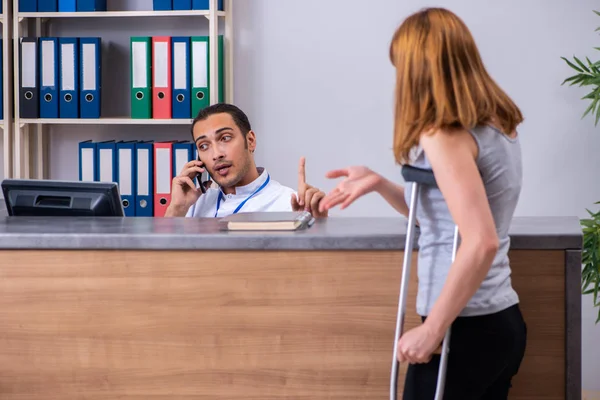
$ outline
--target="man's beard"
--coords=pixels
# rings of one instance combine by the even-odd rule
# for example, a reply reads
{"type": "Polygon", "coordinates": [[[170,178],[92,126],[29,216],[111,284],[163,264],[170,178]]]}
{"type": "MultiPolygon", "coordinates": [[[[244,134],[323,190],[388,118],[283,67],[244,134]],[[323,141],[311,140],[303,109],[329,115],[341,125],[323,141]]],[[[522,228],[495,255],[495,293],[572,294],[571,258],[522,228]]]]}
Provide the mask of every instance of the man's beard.
{"type": "MultiPolygon", "coordinates": [[[[211,175],[213,179],[220,187],[227,188],[231,188],[237,186],[242,179],[246,176],[250,168],[250,163],[248,157],[242,164],[241,168],[236,174],[232,176],[231,172],[227,177],[221,178],[215,170],[211,175]]],[[[232,163],[232,167],[239,165],[232,163]]]]}

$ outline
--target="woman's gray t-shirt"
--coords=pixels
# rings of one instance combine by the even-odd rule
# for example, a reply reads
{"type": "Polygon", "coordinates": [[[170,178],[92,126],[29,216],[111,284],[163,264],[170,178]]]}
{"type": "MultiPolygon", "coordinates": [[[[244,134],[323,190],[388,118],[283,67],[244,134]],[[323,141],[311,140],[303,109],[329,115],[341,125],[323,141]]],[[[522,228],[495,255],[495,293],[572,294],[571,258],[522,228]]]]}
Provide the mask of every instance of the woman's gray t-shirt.
{"type": "MultiPolygon", "coordinates": [[[[481,285],[459,316],[474,316],[495,313],[518,303],[519,299],[511,283],[511,270],[508,255],[510,244],[508,232],[519,197],[522,184],[522,164],[519,138],[510,138],[491,126],[480,126],[470,131],[478,146],[478,155],[476,162],[483,181],[495,223],[499,241],[499,249],[488,273],[481,285]]],[[[421,185],[416,216],[420,226],[418,262],[418,292],[416,305],[418,314],[425,316],[429,314],[442,289],[451,264],[454,233],[455,226],[444,199],[439,189],[421,185]]],[[[429,162],[421,148],[417,146],[411,166],[431,169],[429,162]]],[[[406,187],[405,198],[409,205],[412,186],[409,182],[406,187]]]]}

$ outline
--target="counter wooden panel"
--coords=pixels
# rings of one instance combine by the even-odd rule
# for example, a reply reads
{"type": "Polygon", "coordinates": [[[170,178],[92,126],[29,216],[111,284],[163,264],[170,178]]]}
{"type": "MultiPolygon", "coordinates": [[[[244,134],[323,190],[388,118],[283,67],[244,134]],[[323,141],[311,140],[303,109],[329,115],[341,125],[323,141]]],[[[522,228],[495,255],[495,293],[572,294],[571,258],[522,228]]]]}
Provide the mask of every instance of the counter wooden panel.
{"type": "MultiPolygon", "coordinates": [[[[287,399],[388,399],[393,340],[403,253],[399,251],[220,251],[0,250],[0,399],[5,400],[51,400],[86,399],[90,400],[287,399]]],[[[523,400],[565,400],[565,250],[514,250],[510,252],[514,284],[520,295],[529,333],[527,355],[509,398],[523,400]]],[[[413,269],[407,323],[410,328],[420,320],[414,313],[416,273],[413,269]]]]}

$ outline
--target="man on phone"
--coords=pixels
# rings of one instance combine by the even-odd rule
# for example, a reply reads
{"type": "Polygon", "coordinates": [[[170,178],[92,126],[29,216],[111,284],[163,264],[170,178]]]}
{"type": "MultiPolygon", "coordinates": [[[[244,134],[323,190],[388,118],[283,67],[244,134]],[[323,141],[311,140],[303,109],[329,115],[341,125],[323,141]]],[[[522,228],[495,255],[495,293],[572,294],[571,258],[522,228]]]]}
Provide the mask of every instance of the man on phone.
{"type": "Polygon", "coordinates": [[[256,147],[256,137],[244,112],[234,105],[221,103],[202,109],[192,123],[192,136],[198,151],[198,160],[188,162],[172,182],[171,201],[166,211],[165,217],[223,217],[240,212],[263,211],[296,211],[305,210],[311,212],[314,217],[327,217],[327,211],[319,212],[319,202],[325,197],[325,193],[306,183],[304,157],[300,158],[298,190],[296,191],[279,183],[263,168],[256,167],[253,155],[256,147]],[[205,182],[201,182],[198,188],[194,182],[195,177],[200,179],[205,170],[219,188],[208,187],[205,182]]]}

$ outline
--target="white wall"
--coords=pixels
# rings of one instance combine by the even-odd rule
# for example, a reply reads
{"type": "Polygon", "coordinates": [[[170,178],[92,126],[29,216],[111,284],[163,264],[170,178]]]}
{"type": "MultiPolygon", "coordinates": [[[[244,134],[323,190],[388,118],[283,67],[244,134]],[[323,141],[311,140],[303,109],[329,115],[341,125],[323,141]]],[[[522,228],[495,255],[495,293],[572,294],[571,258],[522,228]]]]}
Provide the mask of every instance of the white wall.
{"type": "MultiPolygon", "coordinates": [[[[559,57],[575,54],[597,59],[593,46],[600,46],[600,40],[594,31],[600,20],[591,10],[598,6],[595,0],[555,0],[551,2],[541,0],[489,2],[466,0],[429,1],[363,0],[235,0],[235,102],[248,113],[258,138],[257,158],[262,165],[275,172],[274,178],[290,186],[296,185],[297,160],[301,156],[307,156],[307,179],[326,191],[334,185],[323,177],[327,170],[353,164],[365,164],[400,182],[399,170],[394,164],[391,150],[392,134],[393,70],[388,58],[388,45],[394,30],[404,17],[424,6],[433,5],[445,6],[459,14],[471,28],[490,72],[523,109],[526,119],[521,129],[524,157],[525,179],[522,197],[517,210],[518,215],[546,216],[568,215],[585,216],[585,209],[600,199],[600,182],[597,177],[600,161],[600,128],[595,128],[591,119],[580,120],[586,104],[580,100],[586,90],[560,86],[562,80],[573,73],[559,57]]],[[[111,43],[104,66],[112,71],[105,74],[104,105],[108,113],[117,115],[129,112],[127,45],[129,36],[135,34],[191,34],[196,22],[155,21],[103,21],[105,28],[93,20],[54,23],[53,35],[100,34],[111,43]]],[[[100,127],[73,126],[53,128],[51,178],[77,179],[77,142],[84,139],[137,138],[145,139],[188,138],[188,127],[100,127]]],[[[600,325],[594,325],[595,314],[589,297],[583,297],[583,388],[600,391],[600,349],[593,340],[600,338],[600,325]]],[[[342,214],[349,216],[393,216],[394,211],[376,196],[367,196],[342,214]]],[[[130,8],[139,8],[142,0],[129,0],[130,8]]],[[[199,21],[201,30],[207,32],[208,21],[199,21]]]]}

